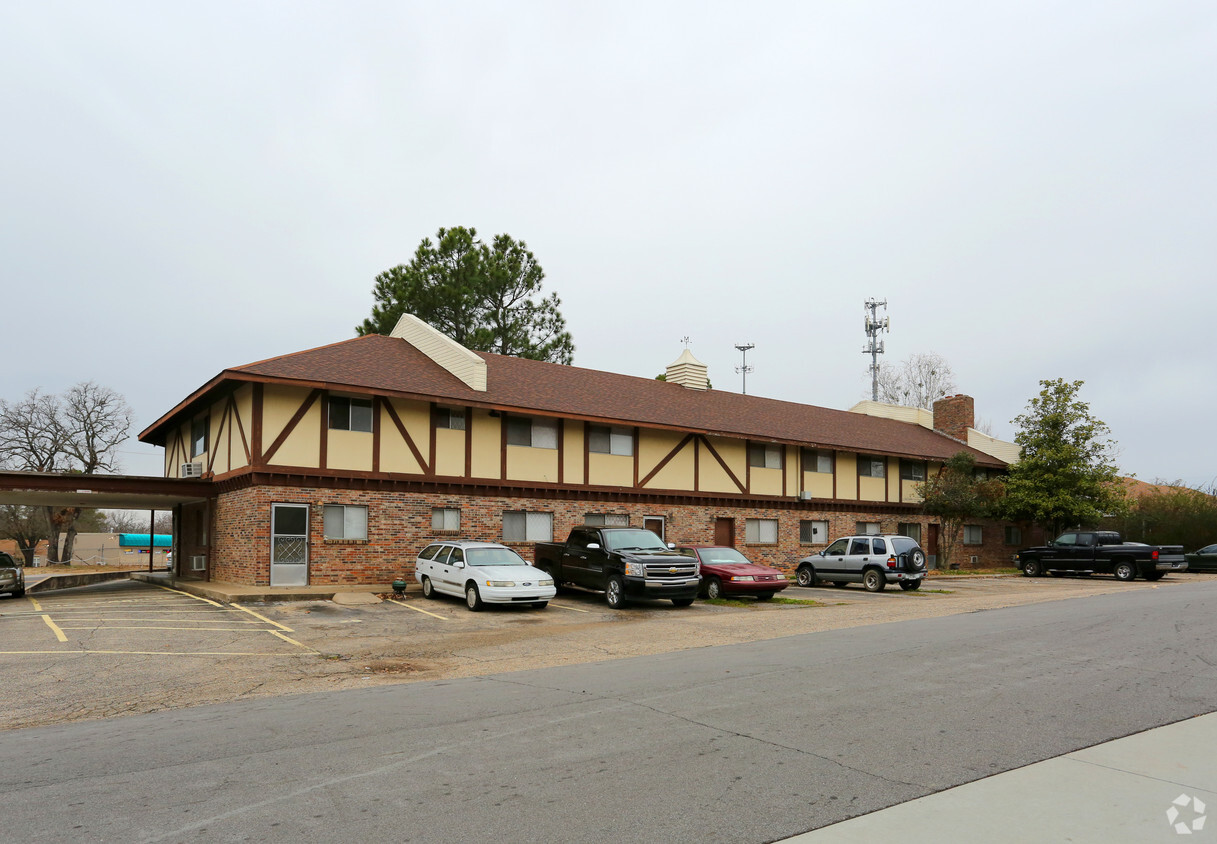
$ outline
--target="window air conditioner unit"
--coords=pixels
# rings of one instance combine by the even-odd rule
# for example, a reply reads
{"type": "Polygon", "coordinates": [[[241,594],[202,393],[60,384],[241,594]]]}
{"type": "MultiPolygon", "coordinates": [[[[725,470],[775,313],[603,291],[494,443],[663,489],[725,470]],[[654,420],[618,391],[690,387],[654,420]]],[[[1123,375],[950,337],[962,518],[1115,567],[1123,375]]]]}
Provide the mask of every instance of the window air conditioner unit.
{"type": "Polygon", "coordinates": [[[198,477],[202,477],[203,471],[203,465],[201,462],[181,463],[180,472],[180,477],[185,478],[198,477]]]}
{"type": "Polygon", "coordinates": [[[193,571],[202,571],[206,570],[206,555],[193,555],[190,557],[191,569],[193,571]]]}
{"type": "Polygon", "coordinates": [[[799,500],[810,500],[812,497],[812,493],[809,491],[799,491],[799,500]]]}
{"type": "Polygon", "coordinates": [[[980,557],[977,555],[970,555],[970,565],[974,566],[978,565],[980,561],[980,557]]]}

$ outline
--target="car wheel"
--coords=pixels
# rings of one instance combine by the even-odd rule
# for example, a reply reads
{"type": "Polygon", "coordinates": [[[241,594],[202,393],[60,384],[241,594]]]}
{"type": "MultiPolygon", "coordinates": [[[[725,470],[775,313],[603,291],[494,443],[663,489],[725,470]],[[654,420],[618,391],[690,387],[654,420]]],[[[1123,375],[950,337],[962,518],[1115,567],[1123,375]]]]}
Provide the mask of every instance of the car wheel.
{"type": "Polygon", "coordinates": [[[774,597],[774,593],[760,593],[756,595],[757,601],[769,601],[774,597]]]}
{"type": "Polygon", "coordinates": [[[606,585],[606,600],[609,607],[613,609],[619,609],[623,607],[625,603],[624,589],[621,578],[617,576],[611,576],[606,585]]]}
{"type": "Polygon", "coordinates": [[[1153,582],[1159,580],[1164,576],[1165,572],[1154,571],[1144,575],[1145,580],[1153,582]]]}
{"type": "Polygon", "coordinates": [[[466,602],[469,609],[474,612],[482,610],[483,604],[477,586],[472,582],[467,584],[465,592],[466,602]]]}
{"type": "Polygon", "coordinates": [[[863,575],[863,585],[867,591],[876,592],[883,591],[886,585],[886,578],[884,573],[879,570],[874,568],[870,568],[865,571],[863,575]]]}
{"type": "Polygon", "coordinates": [[[817,585],[817,579],[814,570],[811,566],[801,566],[797,569],[796,578],[798,585],[804,587],[813,587],[817,585]]]}
{"type": "Polygon", "coordinates": [[[674,598],[671,599],[674,606],[679,607],[685,607],[689,606],[694,602],[694,598],[674,598]]]}
{"type": "Polygon", "coordinates": [[[435,597],[433,584],[429,577],[424,576],[422,582],[422,593],[425,598],[432,599],[435,597]]]}
{"type": "Polygon", "coordinates": [[[921,571],[925,566],[925,555],[921,549],[916,549],[911,552],[909,559],[913,571],[921,571]]]}
{"type": "Polygon", "coordinates": [[[722,583],[720,579],[716,577],[711,577],[708,581],[706,587],[706,593],[708,598],[712,600],[724,598],[722,583]]]}
{"type": "Polygon", "coordinates": [[[1120,561],[1115,564],[1114,570],[1114,574],[1117,579],[1123,581],[1131,581],[1135,579],[1136,575],[1136,566],[1130,561],[1120,561]]]}
{"type": "Polygon", "coordinates": [[[544,610],[547,606],[549,601],[539,601],[541,602],[536,602],[531,605],[533,609],[544,610]]]}
{"type": "Polygon", "coordinates": [[[1029,577],[1036,577],[1041,575],[1043,570],[1041,564],[1038,560],[1029,560],[1024,562],[1022,567],[1024,576],[1029,577]]]}
{"type": "Polygon", "coordinates": [[[901,589],[905,591],[914,591],[920,588],[922,581],[920,580],[902,580],[900,584],[901,589]]]}

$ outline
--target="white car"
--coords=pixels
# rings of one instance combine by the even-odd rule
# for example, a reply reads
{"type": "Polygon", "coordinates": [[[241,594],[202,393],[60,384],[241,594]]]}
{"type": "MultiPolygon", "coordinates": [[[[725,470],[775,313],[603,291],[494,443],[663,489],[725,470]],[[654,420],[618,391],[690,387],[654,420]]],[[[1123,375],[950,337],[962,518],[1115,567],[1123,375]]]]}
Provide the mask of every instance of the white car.
{"type": "Polygon", "coordinates": [[[434,598],[437,593],[463,597],[470,611],[479,611],[485,603],[526,604],[538,609],[544,609],[556,593],[553,579],[545,572],[532,566],[513,550],[498,543],[468,541],[444,541],[428,545],[418,556],[415,565],[415,578],[421,585],[425,597],[434,598]]]}

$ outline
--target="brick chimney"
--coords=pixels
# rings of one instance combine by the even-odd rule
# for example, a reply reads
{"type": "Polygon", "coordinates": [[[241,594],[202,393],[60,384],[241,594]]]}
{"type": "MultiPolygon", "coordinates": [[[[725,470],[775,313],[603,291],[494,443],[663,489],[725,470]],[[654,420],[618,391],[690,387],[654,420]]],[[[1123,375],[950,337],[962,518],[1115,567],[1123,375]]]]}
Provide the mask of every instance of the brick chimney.
{"type": "Polygon", "coordinates": [[[972,397],[965,395],[952,395],[935,401],[933,407],[933,424],[935,430],[962,442],[967,443],[967,430],[975,426],[974,401],[972,397]]]}

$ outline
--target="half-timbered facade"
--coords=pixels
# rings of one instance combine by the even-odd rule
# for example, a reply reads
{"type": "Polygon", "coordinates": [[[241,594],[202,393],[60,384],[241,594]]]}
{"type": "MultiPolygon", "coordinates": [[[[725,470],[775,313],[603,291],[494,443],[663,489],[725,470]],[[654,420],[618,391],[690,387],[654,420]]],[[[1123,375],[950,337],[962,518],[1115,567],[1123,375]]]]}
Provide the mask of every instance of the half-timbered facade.
{"type": "MultiPolygon", "coordinates": [[[[978,466],[1000,471],[1007,464],[958,436],[972,421],[950,434],[919,421],[797,404],[707,389],[706,370],[686,349],[662,381],[470,351],[408,315],[390,336],[367,336],[223,371],[142,433],[140,440],[165,447],[165,475],[210,478],[216,492],[211,502],[180,508],[178,574],[254,584],[384,583],[410,573],[416,552],[437,535],[515,543],[529,556],[532,541],[564,538],[571,526],[588,523],[645,525],[676,542],[735,544],[756,560],[785,568],[839,534],[863,531],[912,533],[933,553],[938,525],[919,513],[920,483],[960,449],[974,453],[978,466]]],[[[999,528],[979,526],[972,553],[1008,557],[999,528]]],[[[957,424],[971,413],[971,399],[953,396],[941,415],[957,424]]]]}

